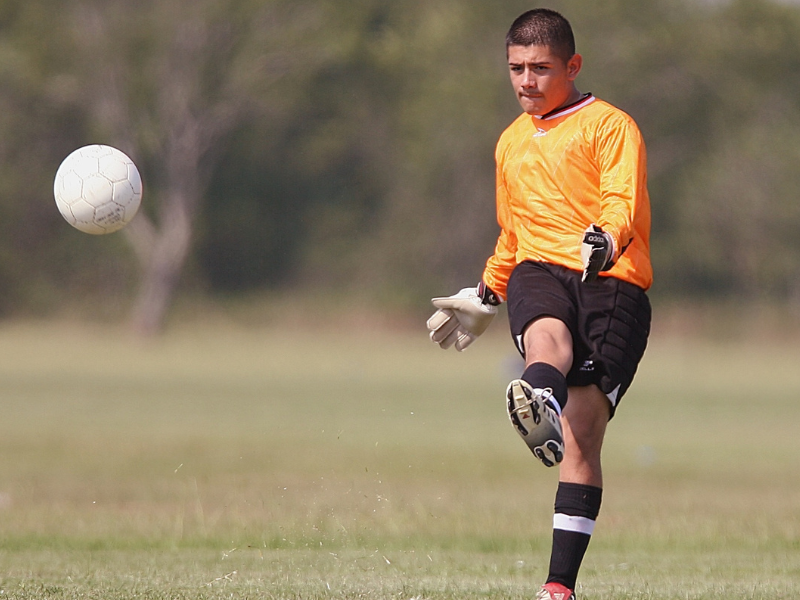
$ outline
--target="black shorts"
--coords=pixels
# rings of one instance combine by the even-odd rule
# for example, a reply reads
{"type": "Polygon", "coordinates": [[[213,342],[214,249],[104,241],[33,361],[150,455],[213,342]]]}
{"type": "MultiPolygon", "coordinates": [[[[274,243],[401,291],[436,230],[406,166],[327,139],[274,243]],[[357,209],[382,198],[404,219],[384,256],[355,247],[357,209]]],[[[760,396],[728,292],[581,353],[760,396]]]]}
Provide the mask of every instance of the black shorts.
{"type": "Polygon", "coordinates": [[[651,307],[645,291],[636,285],[611,277],[599,277],[593,284],[581,283],[581,272],[548,263],[525,261],[516,266],[510,277],[507,290],[508,309],[511,332],[518,349],[523,355],[522,336],[526,327],[537,318],[548,316],[557,318],[566,324],[573,337],[573,364],[567,375],[567,383],[571,386],[583,386],[595,384],[608,396],[612,406],[612,415],[618,403],[630,385],[645,350],[650,329],[651,307]]]}

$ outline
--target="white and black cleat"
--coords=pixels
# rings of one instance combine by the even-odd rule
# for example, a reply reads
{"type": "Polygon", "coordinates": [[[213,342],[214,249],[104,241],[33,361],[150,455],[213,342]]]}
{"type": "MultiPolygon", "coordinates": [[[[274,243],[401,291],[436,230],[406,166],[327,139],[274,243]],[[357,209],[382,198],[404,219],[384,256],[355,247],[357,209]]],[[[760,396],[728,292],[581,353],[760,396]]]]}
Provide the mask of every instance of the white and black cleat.
{"type": "Polygon", "coordinates": [[[511,381],[507,389],[507,410],[511,423],[536,457],[547,467],[551,467],[563,461],[564,451],[562,428],[559,416],[551,406],[546,403],[553,391],[548,388],[536,391],[524,380],[519,379],[511,381]]]}

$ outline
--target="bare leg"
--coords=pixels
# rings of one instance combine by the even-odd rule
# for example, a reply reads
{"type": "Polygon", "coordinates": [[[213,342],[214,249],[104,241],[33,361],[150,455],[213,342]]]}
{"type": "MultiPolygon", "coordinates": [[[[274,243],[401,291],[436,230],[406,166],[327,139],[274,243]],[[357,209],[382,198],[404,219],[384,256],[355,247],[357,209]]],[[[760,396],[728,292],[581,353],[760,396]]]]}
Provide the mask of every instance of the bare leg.
{"type": "Polygon", "coordinates": [[[559,481],[589,485],[602,488],[601,450],[610,413],[610,404],[608,399],[596,385],[584,387],[569,387],[569,401],[562,414],[562,422],[565,450],[565,455],[560,467],[559,481]]]}
{"type": "Polygon", "coordinates": [[[523,337],[526,361],[526,367],[537,362],[544,362],[557,368],[565,376],[571,367],[573,356],[573,340],[568,328],[561,320],[551,317],[543,317],[532,322],[525,330],[523,337]]]}

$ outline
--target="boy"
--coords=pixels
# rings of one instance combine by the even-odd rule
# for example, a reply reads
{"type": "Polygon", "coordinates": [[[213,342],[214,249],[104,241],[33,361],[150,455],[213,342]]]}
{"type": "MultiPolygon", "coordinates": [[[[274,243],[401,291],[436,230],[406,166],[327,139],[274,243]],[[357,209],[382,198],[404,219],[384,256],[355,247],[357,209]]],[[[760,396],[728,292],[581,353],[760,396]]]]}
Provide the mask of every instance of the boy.
{"type": "Polygon", "coordinates": [[[506,402],[510,422],[538,459],[548,467],[559,464],[549,576],[536,597],[540,600],[574,600],[575,582],[599,512],[602,493],[601,449],[606,427],[633,378],[648,341],[651,312],[646,292],[653,280],[649,254],[650,207],[647,189],[645,147],[637,126],[627,114],[589,94],[582,94],[574,84],[582,65],[569,22],[556,11],[535,8],[516,18],[505,39],[511,82],[523,112],[508,128],[497,143],[497,218],[501,229],[494,253],[487,262],[480,284],[450,297],[433,299],[437,312],[427,321],[431,339],[442,347],[463,350],[486,329],[501,302],[507,301],[512,338],[525,361],[524,373],[507,387],[506,402]]]}

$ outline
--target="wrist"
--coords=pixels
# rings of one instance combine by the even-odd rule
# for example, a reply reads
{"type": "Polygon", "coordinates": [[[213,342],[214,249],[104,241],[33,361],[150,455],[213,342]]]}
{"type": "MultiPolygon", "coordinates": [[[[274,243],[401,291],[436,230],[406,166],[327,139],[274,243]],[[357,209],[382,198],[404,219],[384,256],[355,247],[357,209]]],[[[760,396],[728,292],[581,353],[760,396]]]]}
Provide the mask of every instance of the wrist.
{"type": "Polygon", "coordinates": [[[608,264],[608,268],[611,268],[619,259],[628,246],[623,246],[619,237],[619,233],[615,228],[608,226],[608,230],[605,226],[594,225],[598,227],[602,233],[607,239],[609,243],[608,264]]]}
{"type": "Polygon", "coordinates": [[[614,236],[608,232],[604,232],[609,244],[609,248],[607,260],[604,266],[603,270],[609,269],[615,264],[618,257],[617,252],[618,245],[617,244],[614,236]]]}
{"type": "Polygon", "coordinates": [[[483,304],[491,306],[497,306],[501,304],[503,300],[500,296],[493,291],[482,281],[477,285],[477,294],[483,304]]]}

